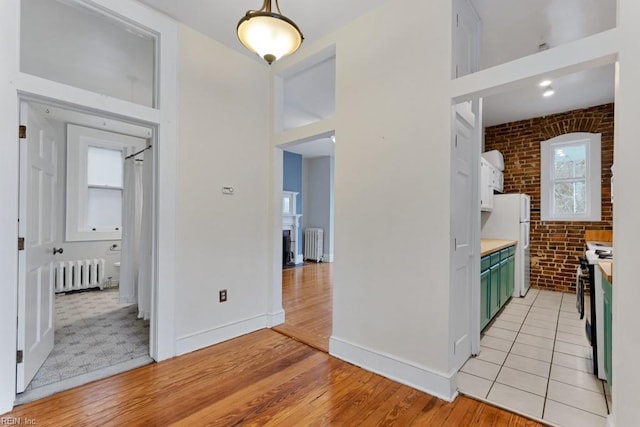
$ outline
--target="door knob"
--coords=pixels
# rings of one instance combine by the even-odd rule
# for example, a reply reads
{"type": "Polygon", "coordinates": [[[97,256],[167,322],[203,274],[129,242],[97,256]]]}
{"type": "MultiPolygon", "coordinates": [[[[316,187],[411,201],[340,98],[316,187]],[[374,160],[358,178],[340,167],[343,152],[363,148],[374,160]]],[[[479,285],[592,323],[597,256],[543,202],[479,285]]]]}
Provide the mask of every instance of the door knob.
{"type": "Polygon", "coordinates": [[[63,252],[63,248],[56,248],[54,246],[53,250],[53,254],[55,255],[58,254],[62,254],[63,252]]]}

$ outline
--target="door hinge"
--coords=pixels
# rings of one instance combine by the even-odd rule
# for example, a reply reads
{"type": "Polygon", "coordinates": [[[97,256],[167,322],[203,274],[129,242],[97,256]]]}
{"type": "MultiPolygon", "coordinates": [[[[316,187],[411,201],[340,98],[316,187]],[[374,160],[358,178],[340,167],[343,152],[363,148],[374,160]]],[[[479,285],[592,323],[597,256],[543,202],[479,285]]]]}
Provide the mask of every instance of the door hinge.
{"type": "Polygon", "coordinates": [[[459,14],[456,14],[456,27],[459,27],[459,14]]]}
{"type": "Polygon", "coordinates": [[[24,353],[23,355],[23,350],[18,350],[16,356],[16,360],[17,364],[19,364],[23,363],[23,359],[24,353]]]}
{"type": "Polygon", "coordinates": [[[18,251],[23,251],[24,249],[24,239],[23,237],[19,237],[18,240],[18,251]]]}
{"type": "Polygon", "coordinates": [[[21,139],[25,139],[26,137],[27,128],[26,125],[19,125],[19,138],[21,139]]]}
{"type": "Polygon", "coordinates": [[[455,146],[457,149],[458,143],[458,135],[455,135],[455,146]]]}
{"type": "Polygon", "coordinates": [[[454,238],[454,251],[457,251],[457,238],[454,238]]]}

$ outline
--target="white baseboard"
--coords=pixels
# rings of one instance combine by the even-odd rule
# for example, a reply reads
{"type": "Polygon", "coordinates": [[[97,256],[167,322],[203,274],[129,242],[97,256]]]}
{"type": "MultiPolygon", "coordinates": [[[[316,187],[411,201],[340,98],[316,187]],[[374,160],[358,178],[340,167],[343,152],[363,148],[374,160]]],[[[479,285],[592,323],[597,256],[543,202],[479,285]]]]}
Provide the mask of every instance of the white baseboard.
{"type": "Polygon", "coordinates": [[[425,392],[449,402],[453,401],[457,395],[455,380],[455,375],[448,375],[433,371],[424,367],[418,366],[410,362],[401,360],[396,357],[363,347],[332,336],[330,340],[329,353],[333,356],[373,372],[377,373],[395,381],[425,392]]]}
{"type": "Polygon", "coordinates": [[[176,343],[176,351],[178,356],[244,335],[267,327],[267,315],[261,315],[254,317],[234,322],[214,328],[179,337],[176,343]]]}
{"type": "Polygon", "coordinates": [[[6,405],[4,402],[0,403],[0,416],[1,416],[10,412],[13,410],[13,405],[10,403],[6,403],[6,405]]]}
{"type": "Polygon", "coordinates": [[[334,254],[330,253],[332,254],[325,254],[324,257],[323,261],[326,262],[334,262],[334,254]]]}
{"type": "Polygon", "coordinates": [[[285,323],[285,313],[284,309],[274,313],[268,313],[267,316],[267,327],[273,327],[285,323]]]}

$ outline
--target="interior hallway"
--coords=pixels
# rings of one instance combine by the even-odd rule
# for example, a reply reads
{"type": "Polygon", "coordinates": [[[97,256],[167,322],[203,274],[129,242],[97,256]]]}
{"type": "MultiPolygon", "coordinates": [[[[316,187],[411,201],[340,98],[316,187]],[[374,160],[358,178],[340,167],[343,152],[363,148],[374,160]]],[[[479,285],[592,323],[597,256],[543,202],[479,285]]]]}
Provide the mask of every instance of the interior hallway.
{"type": "Polygon", "coordinates": [[[332,309],[333,299],[332,288],[333,284],[332,263],[323,263],[307,262],[303,266],[282,270],[282,297],[283,307],[286,313],[285,324],[272,328],[275,330],[317,349],[328,353],[329,347],[329,339],[332,333],[332,309]]]}

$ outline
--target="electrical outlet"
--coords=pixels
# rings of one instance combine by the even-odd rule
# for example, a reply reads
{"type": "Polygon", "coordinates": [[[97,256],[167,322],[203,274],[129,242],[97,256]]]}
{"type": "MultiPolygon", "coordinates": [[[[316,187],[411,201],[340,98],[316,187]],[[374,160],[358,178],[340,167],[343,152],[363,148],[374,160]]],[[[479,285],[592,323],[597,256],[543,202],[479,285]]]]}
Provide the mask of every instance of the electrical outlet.
{"type": "Polygon", "coordinates": [[[222,303],[227,301],[227,291],[226,289],[224,290],[220,290],[219,293],[219,302],[222,303]]]}

